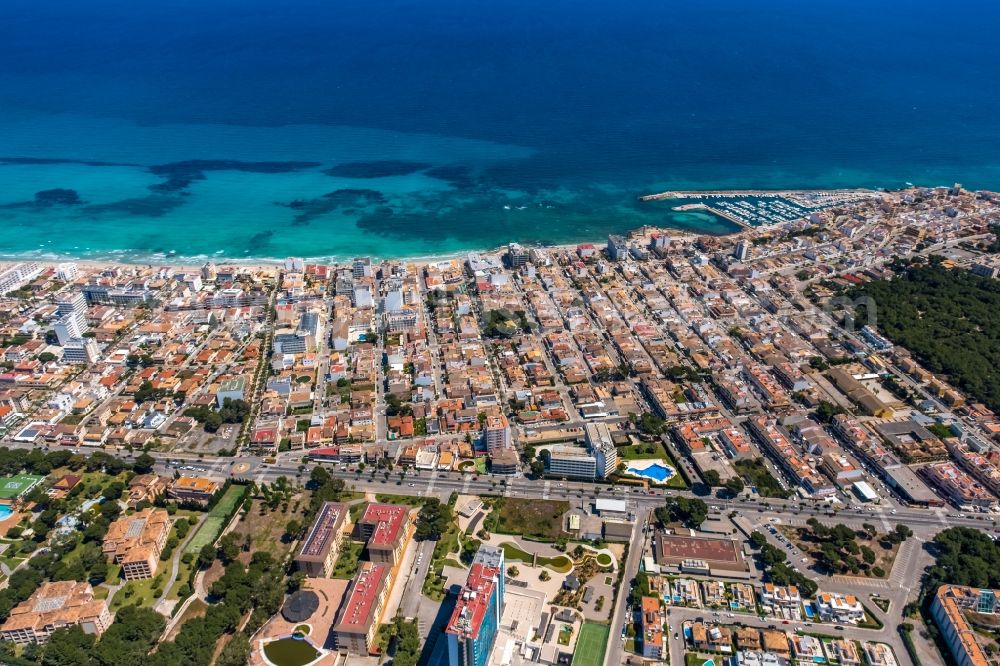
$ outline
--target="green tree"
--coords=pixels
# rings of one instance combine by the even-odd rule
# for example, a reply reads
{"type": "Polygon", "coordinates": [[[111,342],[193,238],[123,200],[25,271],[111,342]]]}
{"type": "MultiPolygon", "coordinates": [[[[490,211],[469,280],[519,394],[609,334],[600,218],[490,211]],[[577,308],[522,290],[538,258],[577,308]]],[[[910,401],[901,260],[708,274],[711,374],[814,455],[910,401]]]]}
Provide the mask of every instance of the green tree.
{"type": "Polygon", "coordinates": [[[135,458],[133,465],[133,470],[139,474],[148,474],[152,472],[155,463],[155,459],[147,453],[144,452],[135,458]]]}
{"type": "Polygon", "coordinates": [[[209,567],[216,558],[217,550],[212,544],[207,544],[201,548],[198,557],[198,566],[202,569],[209,567]]]}
{"type": "Polygon", "coordinates": [[[724,486],[731,496],[736,496],[745,489],[745,485],[741,478],[734,476],[727,480],[724,486]]]}
{"type": "Polygon", "coordinates": [[[447,505],[441,503],[437,498],[430,498],[424,502],[416,520],[415,539],[420,540],[438,540],[447,529],[452,520],[451,510],[447,505]]]}
{"type": "Polygon", "coordinates": [[[221,652],[217,661],[217,666],[243,666],[249,662],[250,655],[252,650],[250,642],[245,633],[238,632],[228,641],[221,652]]]}
{"type": "Polygon", "coordinates": [[[53,632],[42,653],[41,666],[77,666],[89,664],[91,660],[91,655],[96,639],[94,635],[85,633],[79,625],[58,629],[53,632]]]}

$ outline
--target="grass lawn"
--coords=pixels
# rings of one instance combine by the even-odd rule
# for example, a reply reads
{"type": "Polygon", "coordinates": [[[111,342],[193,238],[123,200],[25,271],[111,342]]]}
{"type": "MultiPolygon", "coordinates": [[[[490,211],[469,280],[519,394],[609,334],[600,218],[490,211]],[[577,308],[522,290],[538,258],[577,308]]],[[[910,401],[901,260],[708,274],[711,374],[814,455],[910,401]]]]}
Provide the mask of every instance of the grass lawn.
{"type": "Polygon", "coordinates": [[[361,503],[350,505],[349,512],[349,516],[352,523],[356,523],[357,521],[363,513],[368,504],[367,502],[361,502],[361,503]]]}
{"type": "Polygon", "coordinates": [[[424,498],[414,496],[390,494],[376,494],[376,500],[381,503],[398,504],[413,507],[422,507],[425,501],[424,498]]]}
{"type": "Polygon", "coordinates": [[[167,599],[180,599],[180,591],[189,581],[192,570],[196,564],[197,559],[193,558],[190,563],[185,563],[181,560],[178,561],[178,570],[176,578],[173,584],[166,594],[167,599]]]}
{"type": "Polygon", "coordinates": [[[661,442],[656,442],[652,443],[641,443],[623,446],[617,449],[619,459],[627,461],[633,460],[656,459],[660,459],[669,460],[670,459],[661,442]]]}
{"type": "Polygon", "coordinates": [[[207,611],[208,605],[199,599],[195,598],[191,602],[187,607],[182,616],[177,622],[173,628],[166,636],[166,640],[173,640],[185,622],[199,617],[203,617],[207,611]]]}
{"type": "Polygon", "coordinates": [[[877,596],[872,596],[871,598],[873,603],[883,611],[881,612],[888,612],[891,603],[889,599],[884,598],[877,596]]]}
{"type": "Polygon", "coordinates": [[[759,494],[763,497],[770,497],[786,499],[792,495],[791,491],[785,489],[769,471],[762,460],[756,459],[737,460],[733,464],[736,470],[743,476],[749,479],[751,485],[756,487],[759,494]]]}
{"type": "Polygon", "coordinates": [[[201,549],[206,545],[213,543],[223,528],[226,517],[243,497],[247,489],[247,486],[232,485],[227,489],[226,493],[212,509],[198,528],[197,533],[190,539],[185,547],[184,552],[189,552],[197,556],[201,549]]]}
{"type": "Polygon", "coordinates": [[[151,607],[155,600],[152,593],[154,580],[152,577],[148,579],[136,580],[126,582],[116,593],[113,598],[110,605],[110,609],[113,613],[125,605],[137,605],[148,608],[151,607]]]}
{"type": "MultiPolygon", "coordinates": [[[[618,447],[619,460],[627,462],[638,460],[652,460],[659,459],[675,470],[675,474],[668,479],[664,484],[658,484],[654,485],[686,490],[688,486],[684,480],[679,466],[661,442],[646,442],[618,447]]],[[[631,479],[637,478],[629,475],[623,475],[624,478],[631,479]]]]}
{"type": "Polygon", "coordinates": [[[610,567],[613,563],[613,559],[609,554],[605,553],[601,553],[596,556],[595,560],[598,565],[602,567],[610,567]]]}
{"type": "Polygon", "coordinates": [[[575,647],[572,666],[600,666],[604,663],[604,659],[608,643],[610,631],[609,625],[587,621],[583,625],[575,647]]]}
{"type": "Polygon", "coordinates": [[[435,544],[432,555],[433,562],[437,563],[443,560],[453,553],[458,553],[462,547],[459,538],[457,523],[453,522],[449,523],[448,527],[441,537],[435,544]]]}
{"type": "MultiPolygon", "coordinates": [[[[252,552],[263,551],[270,553],[277,561],[283,560],[291,547],[291,542],[284,539],[285,527],[291,519],[302,520],[301,509],[297,512],[293,510],[297,500],[289,503],[284,511],[281,506],[275,509],[269,509],[263,501],[255,499],[251,501],[249,511],[236,522],[232,532],[242,539],[248,536],[251,540],[252,552]]],[[[244,563],[249,563],[250,553],[244,553],[240,556],[244,563]]]]}
{"type": "Polygon", "coordinates": [[[432,570],[426,575],[422,588],[422,594],[435,602],[441,602],[446,596],[444,585],[447,579],[441,576],[438,570],[432,570]]]}
{"type": "Polygon", "coordinates": [[[563,516],[570,507],[569,502],[550,500],[505,498],[499,502],[499,507],[493,510],[499,512],[496,531],[503,533],[518,534],[542,540],[554,541],[564,535],[562,527],[563,516]]]}
{"type": "Polygon", "coordinates": [[[331,575],[332,578],[343,579],[351,579],[357,573],[359,566],[359,562],[364,549],[364,544],[360,542],[350,541],[349,544],[342,544],[341,549],[331,575]]]}
{"type": "MultiPolygon", "coordinates": [[[[554,570],[559,573],[566,573],[570,571],[572,567],[572,562],[570,558],[566,556],[561,555],[552,558],[540,556],[537,559],[537,565],[547,567],[554,570]]],[[[500,545],[504,551],[506,559],[519,561],[529,565],[533,563],[534,559],[531,553],[526,552],[513,543],[506,542],[500,545]]]]}

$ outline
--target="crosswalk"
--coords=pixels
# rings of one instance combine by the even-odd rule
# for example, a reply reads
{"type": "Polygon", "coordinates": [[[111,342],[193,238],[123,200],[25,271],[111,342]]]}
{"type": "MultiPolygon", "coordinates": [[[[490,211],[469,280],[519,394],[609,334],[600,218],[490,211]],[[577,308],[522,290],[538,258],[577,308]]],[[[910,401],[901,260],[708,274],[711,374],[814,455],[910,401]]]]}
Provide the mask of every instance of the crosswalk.
{"type": "Polygon", "coordinates": [[[890,575],[890,580],[896,587],[900,586],[904,583],[911,583],[914,582],[905,580],[909,575],[910,564],[912,559],[917,553],[922,546],[920,540],[915,538],[911,538],[901,544],[895,560],[890,575]]]}
{"type": "Polygon", "coordinates": [[[547,501],[550,497],[551,481],[545,481],[543,487],[542,499],[547,501]]]}
{"type": "Polygon", "coordinates": [[[858,586],[867,588],[888,590],[895,588],[889,580],[869,578],[858,576],[849,576],[837,574],[832,577],[834,581],[846,586],[858,586]]]}

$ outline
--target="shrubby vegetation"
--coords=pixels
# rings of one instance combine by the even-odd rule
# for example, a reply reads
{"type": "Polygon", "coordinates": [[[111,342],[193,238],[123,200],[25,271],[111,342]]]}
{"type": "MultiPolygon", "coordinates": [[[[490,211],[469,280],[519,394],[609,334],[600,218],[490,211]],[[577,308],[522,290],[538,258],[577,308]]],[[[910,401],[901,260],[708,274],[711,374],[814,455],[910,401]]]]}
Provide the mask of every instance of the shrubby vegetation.
{"type": "MultiPolygon", "coordinates": [[[[949,270],[934,265],[908,267],[891,281],[875,281],[851,290],[852,297],[868,296],[876,302],[877,327],[890,340],[907,348],[930,372],[946,374],[953,385],[995,410],[1000,409],[1000,375],[993,370],[1000,365],[1000,281],[981,277],[964,270],[949,270]]],[[[858,322],[866,322],[866,314],[863,307],[855,316],[858,322]]]]}
{"type": "Polygon", "coordinates": [[[963,527],[954,527],[941,532],[933,538],[937,550],[936,562],[927,572],[927,587],[933,593],[941,584],[951,584],[964,585],[979,588],[1000,588],[1000,545],[995,542],[985,533],[973,528],[963,527]]]}
{"type": "Polygon", "coordinates": [[[182,415],[193,418],[204,426],[205,431],[211,433],[215,432],[224,424],[230,424],[243,423],[250,413],[250,405],[245,400],[225,398],[221,408],[217,410],[205,405],[187,408],[182,415]]]}
{"type": "Polygon", "coordinates": [[[655,509],[655,515],[660,524],[667,524],[673,522],[681,522],[689,527],[696,528],[706,520],[708,515],[708,507],[704,501],[696,498],[675,497],[668,499],[665,506],[655,509]]]}

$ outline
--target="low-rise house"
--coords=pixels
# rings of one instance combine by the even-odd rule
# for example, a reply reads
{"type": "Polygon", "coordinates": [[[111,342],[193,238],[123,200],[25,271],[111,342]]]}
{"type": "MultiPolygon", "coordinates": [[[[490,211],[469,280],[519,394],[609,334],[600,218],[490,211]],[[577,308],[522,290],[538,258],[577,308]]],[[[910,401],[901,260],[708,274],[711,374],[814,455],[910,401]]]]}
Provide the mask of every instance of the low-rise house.
{"type": "Polygon", "coordinates": [[[865,617],[865,610],[860,601],[853,595],[845,595],[838,593],[820,593],[816,599],[816,608],[822,620],[827,622],[848,623],[854,624],[863,621],[865,617]]]}

